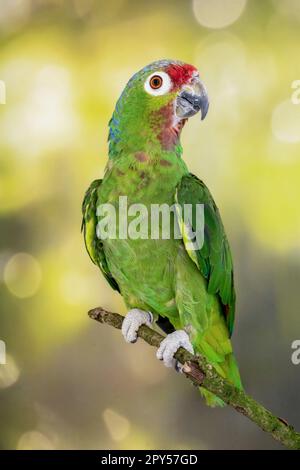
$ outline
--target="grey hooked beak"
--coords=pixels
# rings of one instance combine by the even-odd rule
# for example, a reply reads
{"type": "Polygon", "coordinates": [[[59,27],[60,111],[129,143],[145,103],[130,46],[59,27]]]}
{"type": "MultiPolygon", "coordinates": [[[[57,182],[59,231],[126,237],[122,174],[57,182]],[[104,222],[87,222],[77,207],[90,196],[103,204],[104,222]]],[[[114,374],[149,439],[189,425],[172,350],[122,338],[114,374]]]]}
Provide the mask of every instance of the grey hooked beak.
{"type": "Polygon", "coordinates": [[[207,93],[205,88],[199,78],[194,78],[190,85],[185,85],[179,93],[176,99],[176,115],[181,119],[189,118],[190,117],[201,111],[201,120],[204,119],[208,111],[209,105],[209,101],[207,93]]]}

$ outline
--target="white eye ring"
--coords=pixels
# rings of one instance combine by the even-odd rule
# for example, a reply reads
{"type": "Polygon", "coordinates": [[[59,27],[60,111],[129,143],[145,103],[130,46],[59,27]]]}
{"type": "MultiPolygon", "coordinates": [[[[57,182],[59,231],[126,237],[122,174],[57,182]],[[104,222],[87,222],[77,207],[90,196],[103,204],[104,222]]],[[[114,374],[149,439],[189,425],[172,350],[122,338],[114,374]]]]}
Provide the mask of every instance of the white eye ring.
{"type": "Polygon", "coordinates": [[[147,79],[144,85],[145,91],[151,95],[158,96],[164,95],[165,94],[169,92],[172,86],[172,82],[170,76],[166,73],[162,71],[158,72],[155,72],[150,75],[147,79]],[[153,88],[151,85],[151,79],[156,76],[160,78],[162,81],[161,85],[157,88],[153,88]]]}

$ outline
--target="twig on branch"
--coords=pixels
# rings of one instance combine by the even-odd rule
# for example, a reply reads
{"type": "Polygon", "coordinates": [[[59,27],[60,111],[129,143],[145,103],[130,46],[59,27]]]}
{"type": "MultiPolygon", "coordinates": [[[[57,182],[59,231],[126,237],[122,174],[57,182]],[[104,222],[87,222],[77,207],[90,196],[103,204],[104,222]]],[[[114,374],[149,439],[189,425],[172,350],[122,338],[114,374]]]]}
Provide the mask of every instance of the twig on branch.
{"type": "MultiPolygon", "coordinates": [[[[233,408],[240,413],[246,416],[255,423],[263,430],[271,435],[275,439],[288,448],[293,449],[300,449],[300,434],[295,431],[289,424],[282,419],[275,416],[243,391],[237,389],[226,380],[221,377],[208,362],[205,357],[199,354],[194,356],[181,347],[175,354],[175,358],[182,364],[184,364],[183,371],[186,377],[191,380],[194,385],[200,385],[216,395],[233,408]]],[[[101,323],[105,323],[121,330],[121,328],[124,317],[116,313],[112,313],[100,307],[89,311],[89,316],[101,323]]],[[[138,336],[152,346],[158,347],[164,338],[161,334],[143,324],[139,329],[138,336]]]]}

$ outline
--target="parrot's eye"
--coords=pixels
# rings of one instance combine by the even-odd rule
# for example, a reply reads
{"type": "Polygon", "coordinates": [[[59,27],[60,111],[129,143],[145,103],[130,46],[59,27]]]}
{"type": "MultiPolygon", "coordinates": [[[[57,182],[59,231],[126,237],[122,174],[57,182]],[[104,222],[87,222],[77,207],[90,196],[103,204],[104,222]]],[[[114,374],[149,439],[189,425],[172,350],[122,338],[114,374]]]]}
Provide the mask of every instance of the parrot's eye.
{"type": "Polygon", "coordinates": [[[158,75],[154,75],[149,82],[152,89],[156,89],[160,88],[163,82],[162,78],[158,75]]]}
{"type": "Polygon", "coordinates": [[[172,84],[170,76],[166,73],[161,71],[162,72],[157,72],[150,75],[147,79],[145,83],[144,87],[147,93],[148,93],[155,96],[163,95],[170,91],[172,84]]]}

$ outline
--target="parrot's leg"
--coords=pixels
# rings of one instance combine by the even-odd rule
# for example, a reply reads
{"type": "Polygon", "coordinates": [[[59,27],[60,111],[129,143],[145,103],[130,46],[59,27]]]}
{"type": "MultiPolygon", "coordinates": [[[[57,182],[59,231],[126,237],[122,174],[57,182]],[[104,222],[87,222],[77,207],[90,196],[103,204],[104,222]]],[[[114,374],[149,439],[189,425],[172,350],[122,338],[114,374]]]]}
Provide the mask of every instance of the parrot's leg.
{"type": "Polygon", "coordinates": [[[184,348],[192,354],[195,352],[189,338],[188,334],[183,330],[177,330],[172,333],[168,335],[161,343],[159,348],[157,351],[156,355],[158,359],[163,361],[164,365],[167,367],[174,367],[176,370],[181,371],[178,361],[175,360],[174,355],[180,347],[184,348]]]}
{"type": "Polygon", "coordinates": [[[127,343],[133,343],[137,341],[137,333],[140,326],[144,324],[150,327],[153,320],[153,316],[151,312],[141,310],[136,308],[129,310],[124,319],[122,325],[122,333],[127,343]]]}

